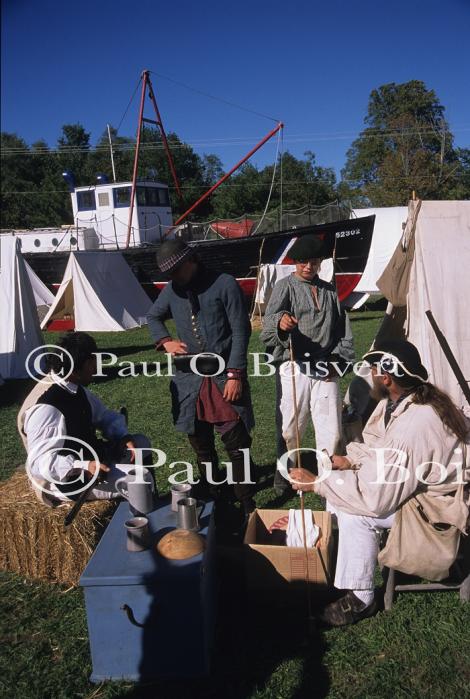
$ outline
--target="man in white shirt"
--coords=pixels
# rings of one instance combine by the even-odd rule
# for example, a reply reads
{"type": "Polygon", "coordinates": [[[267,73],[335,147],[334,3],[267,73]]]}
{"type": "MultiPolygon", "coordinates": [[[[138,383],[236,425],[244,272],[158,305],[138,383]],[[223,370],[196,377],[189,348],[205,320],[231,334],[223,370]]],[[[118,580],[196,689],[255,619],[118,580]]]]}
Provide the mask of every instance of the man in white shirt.
{"type": "MultiPolygon", "coordinates": [[[[372,615],[378,610],[374,594],[374,577],[379,550],[378,533],[385,529],[393,529],[397,511],[414,496],[427,494],[434,502],[433,509],[442,508],[442,524],[455,526],[464,532],[469,512],[467,504],[463,504],[459,522],[446,519],[460,482],[468,483],[470,476],[466,445],[469,439],[469,422],[448,396],[428,381],[428,373],[415,346],[405,340],[391,340],[380,343],[362,358],[370,364],[376,396],[382,397],[363,430],[364,443],[348,443],[346,456],[333,455],[332,471],[326,470],[320,478],[303,469],[293,469],[290,473],[293,489],[314,492],[326,498],[329,510],[338,516],[339,541],[334,586],[345,593],[341,598],[327,606],[320,618],[331,626],[350,624],[372,615]]],[[[419,539],[411,536],[398,542],[404,552],[419,556],[421,544],[419,539]]],[[[441,538],[440,530],[430,527],[441,538]]]]}
{"type": "Polygon", "coordinates": [[[27,470],[33,486],[46,504],[53,504],[57,500],[68,500],[99,470],[99,475],[89,495],[88,499],[107,499],[121,496],[114,486],[115,481],[123,475],[123,470],[116,468],[115,463],[133,465],[140,450],[150,449],[150,441],[143,435],[129,435],[125,416],[105,407],[98,397],[86,388],[96,371],[96,343],[90,335],[80,332],[74,332],[66,335],[59,344],[65,353],[50,356],[51,372],[37,385],[25,400],[18,417],[18,427],[28,453],[27,470]],[[97,437],[96,429],[102,433],[104,440],[97,437]]]}

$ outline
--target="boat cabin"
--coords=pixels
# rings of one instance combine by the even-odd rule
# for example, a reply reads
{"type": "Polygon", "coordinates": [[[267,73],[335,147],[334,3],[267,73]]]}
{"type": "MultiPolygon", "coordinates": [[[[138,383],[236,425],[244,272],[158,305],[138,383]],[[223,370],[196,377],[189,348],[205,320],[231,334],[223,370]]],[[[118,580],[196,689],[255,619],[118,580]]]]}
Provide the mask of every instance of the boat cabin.
{"type": "MultiPolygon", "coordinates": [[[[83,244],[80,245],[80,233],[78,243],[80,249],[124,248],[126,243],[132,184],[130,182],[116,183],[105,182],[91,186],[75,187],[71,193],[75,229],[82,229],[83,244]]],[[[161,241],[173,223],[168,186],[154,181],[139,181],[136,186],[136,192],[133,211],[130,247],[138,246],[161,241]]]]}
{"type": "MultiPolygon", "coordinates": [[[[9,230],[4,232],[15,234],[19,238],[22,253],[39,253],[62,252],[79,250],[122,249],[126,247],[131,190],[131,182],[115,183],[102,182],[91,186],[78,187],[70,186],[74,223],[56,228],[37,228],[30,230],[9,230]]],[[[167,185],[153,181],[139,181],[137,185],[133,211],[130,247],[140,246],[161,241],[173,224],[172,213],[167,185]]],[[[167,235],[168,239],[175,236],[176,229],[167,235]]]]}

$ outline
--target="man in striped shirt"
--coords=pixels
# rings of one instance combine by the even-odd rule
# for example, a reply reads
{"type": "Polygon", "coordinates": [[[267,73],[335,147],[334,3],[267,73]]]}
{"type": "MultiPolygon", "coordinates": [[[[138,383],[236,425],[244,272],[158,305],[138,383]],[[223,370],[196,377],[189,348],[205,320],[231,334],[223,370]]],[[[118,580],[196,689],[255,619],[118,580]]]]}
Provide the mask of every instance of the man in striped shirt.
{"type": "MultiPolygon", "coordinates": [[[[276,283],[265,313],[261,338],[273,355],[278,371],[278,402],[282,435],[288,451],[296,448],[296,426],[295,422],[292,373],[294,373],[298,413],[298,424],[300,436],[305,432],[310,415],[315,431],[316,449],[321,450],[326,449],[329,454],[337,453],[341,435],[341,402],[339,388],[339,376],[354,359],[353,340],[348,317],[341,308],[334,284],[320,279],[318,273],[322,260],[323,242],[315,235],[305,235],[296,241],[288,253],[295,262],[295,272],[276,283]],[[292,348],[294,363],[290,362],[292,348]]],[[[286,487],[286,483],[276,470],[275,487],[279,493],[286,487]]]]}

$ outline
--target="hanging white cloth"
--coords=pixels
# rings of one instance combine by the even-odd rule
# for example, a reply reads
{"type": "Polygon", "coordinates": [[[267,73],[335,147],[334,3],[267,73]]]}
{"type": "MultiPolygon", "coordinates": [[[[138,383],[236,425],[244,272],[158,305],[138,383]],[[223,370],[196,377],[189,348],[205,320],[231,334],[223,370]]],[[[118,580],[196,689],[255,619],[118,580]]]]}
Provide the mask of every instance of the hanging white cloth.
{"type": "MultiPolygon", "coordinates": [[[[304,547],[304,543],[302,519],[302,514],[301,510],[294,509],[290,509],[286,537],[286,543],[288,547],[304,547]]],[[[314,547],[319,538],[320,530],[318,526],[314,524],[312,510],[306,508],[305,513],[305,528],[307,548],[314,547]]]]}

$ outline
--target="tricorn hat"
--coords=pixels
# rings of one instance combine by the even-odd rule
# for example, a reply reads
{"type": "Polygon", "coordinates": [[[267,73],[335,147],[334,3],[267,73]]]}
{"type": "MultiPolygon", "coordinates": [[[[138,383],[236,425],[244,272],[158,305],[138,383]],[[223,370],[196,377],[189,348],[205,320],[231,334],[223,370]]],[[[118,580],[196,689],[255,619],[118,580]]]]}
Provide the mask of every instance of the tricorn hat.
{"type": "Polygon", "coordinates": [[[287,253],[290,258],[295,261],[301,261],[316,258],[324,257],[324,244],[322,239],[312,233],[299,237],[288,251],[287,253]]]}
{"type": "Polygon", "coordinates": [[[416,347],[410,342],[403,340],[391,340],[378,343],[376,347],[365,354],[362,358],[370,364],[378,364],[383,372],[390,374],[402,382],[409,384],[414,379],[422,383],[426,382],[428,378],[428,372],[422,363],[420,355],[416,347]]]}
{"type": "Polygon", "coordinates": [[[157,264],[161,272],[166,273],[170,273],[176,269],[179,265],[191,255],[193,254],[193,250],[183,241],[179,239],[171,239],[173,240],[166,241],[161,245],[157,253],[157,264]]]}

